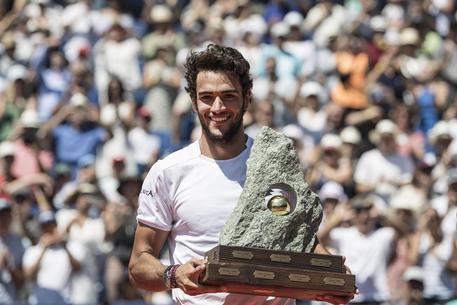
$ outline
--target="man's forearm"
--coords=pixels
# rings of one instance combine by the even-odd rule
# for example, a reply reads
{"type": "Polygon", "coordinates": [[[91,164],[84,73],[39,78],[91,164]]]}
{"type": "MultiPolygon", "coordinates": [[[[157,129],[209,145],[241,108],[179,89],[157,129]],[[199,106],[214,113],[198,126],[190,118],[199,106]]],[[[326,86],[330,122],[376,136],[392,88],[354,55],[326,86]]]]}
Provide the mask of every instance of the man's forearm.
{"type": "Polygon", "coordinates": [[[158,259],[148,252],[144,251],[137,256],[132,258],[129,265],[129,275],[130,279],[138,288],[150,291],[163,291],[168,289],[163,281],[163,274],[166,268],[158,259]]]}

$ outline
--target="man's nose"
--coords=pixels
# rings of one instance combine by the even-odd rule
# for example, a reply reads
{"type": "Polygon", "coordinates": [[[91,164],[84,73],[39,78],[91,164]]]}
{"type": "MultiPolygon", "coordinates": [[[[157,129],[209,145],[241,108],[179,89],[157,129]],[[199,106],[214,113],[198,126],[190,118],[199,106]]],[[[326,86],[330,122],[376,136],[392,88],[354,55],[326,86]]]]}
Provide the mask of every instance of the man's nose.
{"type": "Polygon", "coordinates": [[[222,100],[219,96],[216,96],[212,105],[211,110],[214,111],[220,111],[225,109],[225,106],[222,100]]]}

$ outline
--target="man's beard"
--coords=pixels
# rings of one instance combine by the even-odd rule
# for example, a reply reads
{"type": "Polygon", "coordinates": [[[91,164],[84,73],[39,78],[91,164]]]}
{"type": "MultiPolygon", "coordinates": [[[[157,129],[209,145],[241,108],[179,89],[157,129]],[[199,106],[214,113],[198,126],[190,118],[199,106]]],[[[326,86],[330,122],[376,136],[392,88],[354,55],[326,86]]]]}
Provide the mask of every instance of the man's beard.
{"type": "Polygon", "coordinates": [[[241,110],[237,118],[228,126],[228,130],[220,135],[216,135],[212,133],[208,125],[206,125],[204,119],[200,114],[198,111],[197,111],[200,122],[202,127],[202,131],[209,140],[214,143],[228,143],[232,141],[233,139],[237,134],[241,128],[243,123],[243,118],[244,112],[245,111],[241,110]]]}

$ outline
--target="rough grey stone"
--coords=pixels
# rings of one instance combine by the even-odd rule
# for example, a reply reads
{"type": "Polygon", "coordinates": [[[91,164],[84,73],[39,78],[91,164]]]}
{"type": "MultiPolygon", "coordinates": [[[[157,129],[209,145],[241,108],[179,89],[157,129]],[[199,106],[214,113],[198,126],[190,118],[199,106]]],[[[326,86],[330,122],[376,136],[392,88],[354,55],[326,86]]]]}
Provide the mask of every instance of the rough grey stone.
{"type": "Polygon", "coordinates": [[[322,218],[322,208],[318,198],[310,189],[304,178],[304,174],[300,167],[298,157],[291,140],[270,128],[264,127],[255,139],[247,165],[247,175],[245,184],[237,205],[222,231],[220,237],[220,244],[222,245],[294,251],[299,252],[311,252],[316,239],[316,233],[322,218]],[[294,189],[296,194],[296,207],[290,214],[283,216],[274,215],[268,208],[265,199],[272,185],[283,183],[288,185],[294,189]]]}

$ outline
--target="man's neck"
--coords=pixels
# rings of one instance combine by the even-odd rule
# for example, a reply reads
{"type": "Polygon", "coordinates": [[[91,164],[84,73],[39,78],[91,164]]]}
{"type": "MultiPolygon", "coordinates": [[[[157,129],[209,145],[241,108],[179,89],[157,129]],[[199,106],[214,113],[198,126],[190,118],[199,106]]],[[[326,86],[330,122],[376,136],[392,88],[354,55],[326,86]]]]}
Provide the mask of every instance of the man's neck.
{"type": "Polygon", "coordinates": [[[246,147],[246,136],[244,132],[240,132],[229,142],[219,143],[209,139],[203,134],[199,141],[200,148],[202,155],[211,158],[215,160],[225,160],[233,158],[240,154],[246,147]]]}

